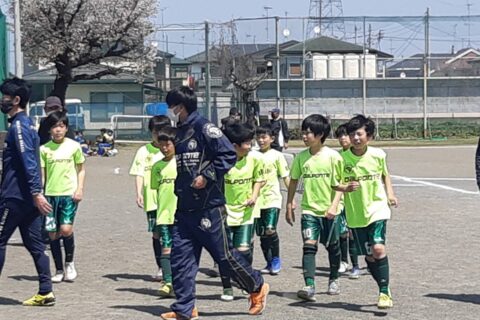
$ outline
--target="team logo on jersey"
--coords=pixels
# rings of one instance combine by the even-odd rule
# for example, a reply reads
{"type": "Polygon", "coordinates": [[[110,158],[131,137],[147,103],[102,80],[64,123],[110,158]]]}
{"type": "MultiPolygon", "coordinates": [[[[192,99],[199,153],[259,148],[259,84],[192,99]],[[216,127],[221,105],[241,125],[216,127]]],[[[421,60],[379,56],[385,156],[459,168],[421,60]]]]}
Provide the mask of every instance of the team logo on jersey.
{"type": "Polygon", "coordinates": [[[188,149],[191,150],[195,150],[197,147],[197,141],[195,139],[191,139],[188,143],[188,149]]]}
{"type": "Polygon", "coordinates": [[[203,130],[206,135],[211,138],[219,138],[223,136],[221,129],[220,129],[213,124],[212,123],[208,123],[204,126],[203,130]]]}
{"type": "Polygon", "coordinates": [[[346,164],[344,168],[344,171],[347,173],[352,173],[353,171],[353,166],[348,164],[346,164]]]}
{"type": "Polygon", "coordinates": [[[202,228],[202,229],[207,230],[211,228],[211,221],[207,218],[202,218],[200,223],[202,228]]]}

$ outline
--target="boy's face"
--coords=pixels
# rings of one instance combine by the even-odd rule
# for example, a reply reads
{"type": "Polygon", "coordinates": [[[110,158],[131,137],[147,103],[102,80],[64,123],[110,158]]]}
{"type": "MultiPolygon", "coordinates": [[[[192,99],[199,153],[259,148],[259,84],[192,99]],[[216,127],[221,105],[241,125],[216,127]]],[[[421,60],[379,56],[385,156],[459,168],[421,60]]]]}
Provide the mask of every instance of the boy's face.
{"type": "Polygon", "coordinates": [[[158,141],[159,146],[160,150],[166,159],[172,159],[175,153],[175,146],[173,142],[169,140],[167,141],[158,141]]]}
{"type": "Polygon", "coordinates": [[[250,141],[243,142],[239,145],[235,143],[233,144],[237,155],[237,158],[242,158],[248,154],[248,153],[251,149],[251,141],[252,143],[251,139],[250,141]]]}
{"type": "Polygon", "coordinates": [[[64,138],[67,132],[68,128],[63,122],[59,122],[51,128],[50,131],[51,136],[54,141],[62,141],[64,138]]]}
{"type": "Polygon", "coordinates": [[[340,145],[343,149],[347,149],[349,148],[351,143],[350,141],[350,137],[346,134],[339,136],[338,139],[340,145]]]}
{"type": "Polygon", "coordinates": [[[355,131],[350,133],[349,136],[351,142],[351,146],[356,150],[360,151],[365,149],[365,148],[371,140],[371,136],[368,136],[364,126],[363,128],[358,129],[355,131]]]}
{"type": "Polygon", "coordinates": [[[302,131],[302,137],[303,141],[307,147],[310,147],[315,146],[322,143],[321,142],[322,135],[319,135],[315,136],[315,135],[310,129],[306,129],[308,130],[302,131]]]}
{"type": "Polygon", "coordinates": [[[257,136],[257,142],[261,150],[264,151],[268,150],[273,142],[273,138],[271,135],[267,134],[261,134],[257,136]]]}

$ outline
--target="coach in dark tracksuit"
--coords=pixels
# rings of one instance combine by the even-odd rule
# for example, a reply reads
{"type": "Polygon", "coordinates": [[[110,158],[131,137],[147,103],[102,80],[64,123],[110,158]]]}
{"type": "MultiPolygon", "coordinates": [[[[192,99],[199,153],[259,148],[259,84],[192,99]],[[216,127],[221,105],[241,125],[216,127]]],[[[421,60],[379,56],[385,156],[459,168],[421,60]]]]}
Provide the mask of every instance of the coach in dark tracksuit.
{"type": "Polygon", "coordinates": [[[45,245],[42,240],[41,233],[41,214],[47,214],[53,209],[42,194],[42,183],[39,156],[39,138],[31,120],[24,111],[30,96],[30,86],[23,80],[16,78],[5,81],[0,87],[3,95],[1,105],[1,111],[9,116],[10,125],[5,141],[6,146],[3,151],[3,167],[0,197],[0,275],[4,265],[7,242],[18,226],[24,245],[33,258],[39,278],[39,292],[30,299],[22,303],[29,306],[52,305],[56,302],[52,292],[51,276],[48,256],[45,253],[45,245]]]}
{"type": "Polygon", "coordinates": [[[192,90],[187,87],[180,87],[170,91],[165,99],[178,123],[178,130],[175,144],[178,175],[175,184],[175,192],[178,197],[177,211],[172,231],[173,243],[171,258],[174,290],[177,300],[171,307],[173,312],[161,315],[164,318],[189,319],[194,317],[199,313],[195,307],[195,280],[198,269],[202,248],[206,248],[216,262],[230,272],[230,276],[245,290],[250,293],[250,308],[249,313],[253,315],[260,314],[264,309],[269,287],[264,281],[259,271],[255,271],[240,253],[232,248],[232,244],[226,235],[225,212],[225,199],[223,194],[224,176],[236,161],[236,154],[232,145],[219,128],[197,113],[197,99],[192,90]]]}

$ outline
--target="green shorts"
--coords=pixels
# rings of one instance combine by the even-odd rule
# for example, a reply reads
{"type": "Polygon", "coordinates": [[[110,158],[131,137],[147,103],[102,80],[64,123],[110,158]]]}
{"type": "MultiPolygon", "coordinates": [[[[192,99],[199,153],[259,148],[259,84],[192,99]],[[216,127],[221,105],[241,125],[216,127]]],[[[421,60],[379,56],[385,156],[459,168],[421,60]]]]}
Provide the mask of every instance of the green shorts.
{"type": "Polygon", "coordinates": [[[349,230],[347,224],[345,212],[345,209],[343,209],[340,214],[338,218],[338,221],[340,229],[340,235],[348,234],[349,232],[349,230]]]}
{"type": "Polygon", "coordinates": [[[227,229],[227,233],[229,237],[233,244],[234,249],[235,248],[246,247],[250,247],[252,239],[253,233],[253,224],[249,224],[247,225],[233,226],[229,226],[227,229]]]}
{"type": "Polygon", "coordinates": [[[46,216],[45,226],[46,231],[51,232],[57,232],[60,225],[73,225],[74,220],[76,212],[78,207],[78,203],[73,200],[72,196],[47,196],[46,198],[53,208],[53,211],[46,216]]]}
{"type": "Polygon", "coordinates": [[[386,244],[386,228],[387,224],[386,220],[380,220],[372,223],[366,227],[360,228],[351,228],[353,239],[355,246],[355,250],[357,255],[372,255],[371,247],[376,244],[386,244]]]}
{"type": "Polygon", "coordinates": [[[150,211],[146,212],[147,222],[147,231],[150,232],[157,232],[156,228],[157,224],[156,225],[157,217],[157,211],[155,210],[150,211]]]}
{"type": "Polygon", "coordinates": [[[302,214],[301,223],[303,241],[312,240],[317,241],[325,245],[329,242],[329,244],[333,244],[339,241],[340,232],[340,228],[339,217],[331,220],[323,217],[317,217],[312,215],[306,214],[302,214]]]}
{"type": "Polygon", "coordinates": [[[162,248],[172,248],[172,238],[171,225],[156,225],[156,231],[159,233],[160,237],[159,237],[162,248]]]}
{"type": "Polygon", "coordinates": [[[255,219],[255,228],[257,236],[262,237],[260,236],[265,236],[267,230],[276,230],[279,218],[280,209],[276,208],[269,208],[265,209],[262,209],[260,218],[255,219]]]}

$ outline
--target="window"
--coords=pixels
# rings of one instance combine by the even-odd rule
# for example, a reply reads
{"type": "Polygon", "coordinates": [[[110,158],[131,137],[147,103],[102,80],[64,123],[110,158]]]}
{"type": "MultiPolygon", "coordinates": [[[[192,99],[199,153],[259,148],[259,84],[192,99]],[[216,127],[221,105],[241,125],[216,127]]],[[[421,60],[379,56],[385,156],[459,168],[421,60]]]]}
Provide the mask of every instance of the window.
{"type": "Polygon", "coordinates": [[[301,64],[299,63],[291,63],[289,66],[289,75],[292,76],[301,76],[301,64]]]}
{"type": "Polygon", "coordinates": [[[125,94],[121,93],[95,92],[92,92],[90,99],[91,103],[90,114],[90,120],[94,122],[103,122],[110,121],[111,116],[117,114],[124,114],[124,99],[125,94]]]}

